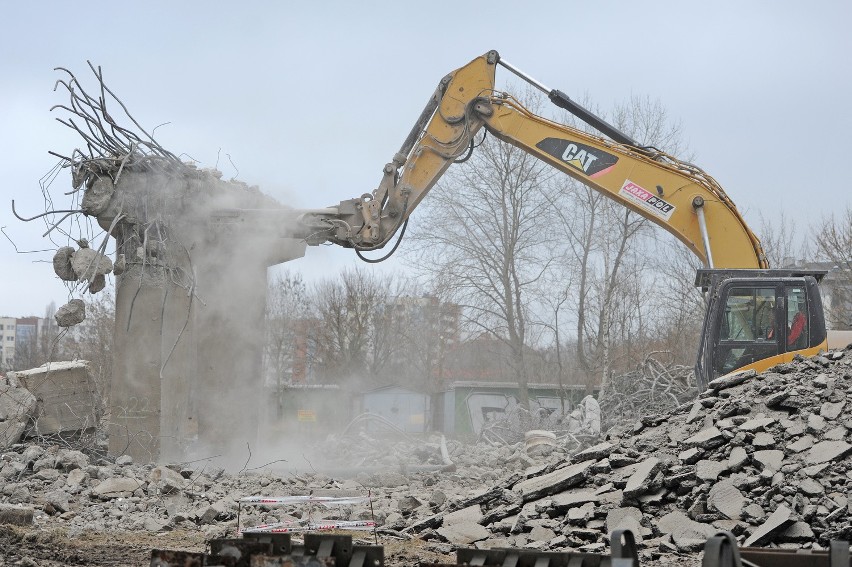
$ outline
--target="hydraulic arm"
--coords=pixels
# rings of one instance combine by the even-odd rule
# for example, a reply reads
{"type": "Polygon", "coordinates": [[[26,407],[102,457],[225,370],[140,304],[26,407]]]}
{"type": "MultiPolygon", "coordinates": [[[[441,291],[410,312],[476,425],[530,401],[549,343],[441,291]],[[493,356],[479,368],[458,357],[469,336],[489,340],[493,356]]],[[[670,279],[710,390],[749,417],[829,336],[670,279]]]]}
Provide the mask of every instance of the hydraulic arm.
{"type": "Polygon", "coordinates": [[[576,103],[560,91],[548,89],[490,51],[443,78],[399,151],[384,168],[382,180],[375,191],[340,203],[331,214],[317,216],[327,228],[314,236],[362,251],[384,248],[449,166],[473,150],[474,137],[481,128],[529,153],[640,214],[676,236],[698,256],[706,267],[743,268],[768,268],[762,247],[722,188],[703,170],[652,147],[643,146],[576,103]],[[500,64],[548,94],[551,101],[580,118],[608,137],[597,136],[535,115],[511,95],[495,89],[495,69],[500,64]]]}

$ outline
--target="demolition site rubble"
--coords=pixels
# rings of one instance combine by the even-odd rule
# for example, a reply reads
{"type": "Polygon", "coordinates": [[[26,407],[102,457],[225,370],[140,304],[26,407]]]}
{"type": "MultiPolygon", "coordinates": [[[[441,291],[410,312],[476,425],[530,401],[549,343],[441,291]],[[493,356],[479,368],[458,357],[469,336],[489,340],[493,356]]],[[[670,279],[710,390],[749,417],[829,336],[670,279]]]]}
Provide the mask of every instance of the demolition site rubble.
{"type": "Polygon", "coordinates": [[[438,438],[378,440],[361,433],[358,442],[332,437],[318,452],[334,452],[346,444],[364,456],[347,474],[260,469],[228,474],[205,461],[187,464],[139,465],[126,455],[112,460],[56,445],[13,444],[0,457],[0,522],[45,528],[64,528],[72,538],[93,531],[147,531],[195,530],[209,537],[222,537],[254,525],[303,520],[374,520],[383,539],[419,539],[431,551],[446,555],[461,546],[526,548],[547,551],[569,548],[602,553],[608,546],[608,534],[619,527],[633,530],[645,557],[700,551],[707,538],[724,529],[735,534],[742,545],[820,548],[837,539],[852,540],[852,421],[848,412],[852,398],[852,348],[782,364],[760,374],[749,371],[717,379],[698,398],[673,410],[612,429],[575,452],[557,444],[548,452],[527,452],[523,444],[462,443],[438,438]],[[240,505],[241,497],[297,495],[370,496],[370,503],[335,507],[240,505]]]}

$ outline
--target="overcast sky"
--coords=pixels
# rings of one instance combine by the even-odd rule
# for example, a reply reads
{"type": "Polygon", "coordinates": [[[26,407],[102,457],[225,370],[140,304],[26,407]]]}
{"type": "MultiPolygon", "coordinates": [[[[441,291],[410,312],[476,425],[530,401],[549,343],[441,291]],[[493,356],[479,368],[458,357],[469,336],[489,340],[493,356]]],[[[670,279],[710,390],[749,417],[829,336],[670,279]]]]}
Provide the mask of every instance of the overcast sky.
{"type": "MultiPolygon", "coordinates": [[[[101,65],[107,82],[147,129],[169,121],[156,132],[159,142],[175,153],[185,153],[207,167],[218,163],[226,178],[234,176],[295,207],[321,207],[371,191],[381,178],[381,169],[398,148],[441,76],[491,49],[545,84],[608,109],[633,94],[659,100],[681,127],[696,162],[720,182],[756,230],[759,212],[772,217],[782,210],[810,221],[852,202],[848,185],[852,38],[852,3],[767,1],[667,2],[453,2],[168,2],[122,3],[5,2],[0,50],[0,150],[4,159],[0,224],[22,251],[53,247],[41,237],[42,222],[22,223],[11,215],[11,198],[25,217],[45,211],[38,180],[57,162],[47,150],[68,154],[81,140],[54,120],[49,108],[68,99],[53,89],[57,66],[69,67],[85,84],[92,79],[85,60],[101,65]]],[[[40,315],[51,300],[61,305],[70,298],[48,264],[53,253],[17,254],[9,241],[0,234],[0,316],[40,315]]],[[[287,265],[313,279],[357,262],[351,251],[326,247],[309,249],[307,257],[287,265]]],[[[56,208],[66,208],[71,175],[65,169],[52,187],[56,208]]],[[[394,259],[381,269],[400,269],[394,259]]],[[[509,78],[501,68],[498,84],[509,78]]]]}

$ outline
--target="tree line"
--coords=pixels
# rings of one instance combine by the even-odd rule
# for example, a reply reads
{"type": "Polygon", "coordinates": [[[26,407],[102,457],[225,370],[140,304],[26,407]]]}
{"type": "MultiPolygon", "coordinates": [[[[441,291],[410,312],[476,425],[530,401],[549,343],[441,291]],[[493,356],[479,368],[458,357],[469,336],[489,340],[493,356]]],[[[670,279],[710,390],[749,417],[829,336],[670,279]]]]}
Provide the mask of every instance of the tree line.
{"type": "MultiPolygon", "coordinates": [[[[606,387],[608,378],[631,371],[650,352],[665,363],[694,364],[705,302],[693,283],[698,261],[681,243],[640,216],[512,146],[489,137],[480,141],[470,160],[452,167],[415,212],[405,241],[399,250],[409,268],[405,274],[380,274],[368,267],[347,269],[309,285],[297,273],[298,265],[269,281],[264,358],[268,382],[280,386],[299,379],[315,383],[352,383],[364,388],[391,383],[409,385],[426,390],[442,388],[451,377],[479,375],[469,369],[488,365],[492,374],[521,385],[538,382],[606,387]]],[[[803,259],[823,262],[852,283],[852,204],[811,226],[800,226],[787,215],[773,220],[761,217],[757,231],[773,268],[803,259]]],[[[33,345],[17,344],[16,368],[32,367],[50,359],[84,358],[92,361],[98,375],[105,379],[111,372],[113,297],[99,295],[88,302],[88,319],[79,329],[62,335],[50,327],[33,345]]],[[[635,97],[604,116],[627,135],[691,162],[692,158],[679,128],[659,103],[635,97]]],[[[835,297],[827,317],[834,328],[852,328],[852,297],[847,286],[835,297]]]]}

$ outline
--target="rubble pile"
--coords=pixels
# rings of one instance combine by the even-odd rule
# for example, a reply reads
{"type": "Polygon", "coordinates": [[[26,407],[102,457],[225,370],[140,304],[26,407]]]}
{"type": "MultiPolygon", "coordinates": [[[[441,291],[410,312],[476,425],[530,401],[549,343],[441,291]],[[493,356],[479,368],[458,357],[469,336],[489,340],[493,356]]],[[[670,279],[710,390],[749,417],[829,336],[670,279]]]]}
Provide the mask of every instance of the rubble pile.
{"type": "Polygon", "coordinates": [[[467,444],[433,437],[427,440],[407,439],[381,443],[363,434],[332,439],[319,451],[337,451],[351,465],[347,474],[294,471],[244,471],[230,475],[204,461],[191,464],[139,465],[126,456],[110,460],[62,447],[16,444],[0,455],[0,517],[81,534],[87,531],[136,531],[197,530],[209,537],[233,536],[238,528],[294,520],[374,520],[385,535],[422,538],[431,550],[447,554],[459,546],[605,551],[611,530],[630,527],[641,541],[644,555],[698,550],[718,530],[731,530],[744,545],[825,546],[832,539],[852,539],[852,445],[851,440],[852,349],[776,366],[763,374],[749,372],[718,379],[696,399],[666,414],[645,417],[574,454],[561,445],[549,453],[527,453],[522,442],[511,445],[467,444]],[[331,508],[248,506],[237,504],[242,497],[306,495],[370,496],[370,503],[331,508]]]}
{"type": "Polygon", "coordinates": [[[750,371],[718,379],[696,400],[666,415],[647,416],[627,430],[566,459],[549,462],[510,476],[477,497],[468,500],[464,508],[416,518],[407,529],[425,538],[486,547],[500,546],[529,547],[545,550],[569,547],[593,551],[604,548],[608,533],[617,528],[631,528],[648,549],[673,552],[698,550],[707,538],[720,530],[731,530],[746,545],[826,546],[831,539],[852,539],[852,445],[850,441],[852,394],[852,349],[779,365],[760,375],[750,371]]]}

